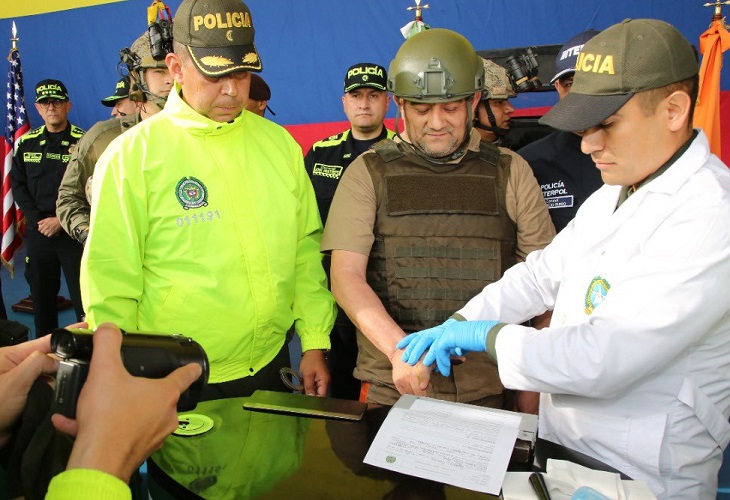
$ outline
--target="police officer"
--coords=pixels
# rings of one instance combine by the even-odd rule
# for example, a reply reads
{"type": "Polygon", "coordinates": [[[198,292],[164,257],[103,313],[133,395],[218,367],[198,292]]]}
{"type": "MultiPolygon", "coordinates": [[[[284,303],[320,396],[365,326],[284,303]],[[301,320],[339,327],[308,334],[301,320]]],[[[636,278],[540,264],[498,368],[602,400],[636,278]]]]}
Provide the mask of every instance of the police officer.
{"type": "Polygon", "coordinates": [[[72,151],[85,131],[70,123],[66,118],[72,106],[65,86],[60,80],[46,79],[36,85],[36,109],[44,121],[44,125],[30,131],[20,139],[13,160],[11,175],[12,188],[16,202],[27,218],[26,238],[30,270],[30,284],[34,305],[35,334],[39,336],[49,333],[58,326],[57,297],[60,287],[60,271],[63,271],[78,321],[82,320],[83,314],[79,288],[79,275],[82,246],[67,235],[62,229],[55,209],[59,186],[72,151]]]}
{"type": "Polygon", "coordinates": [[[416,34],[405,41],[391,63],[387,83],[405,123],[405,130],[392,140],[381,141],[350,164],[338,186],[326,224],[321,250],[331,252],[332,291],[337,301],[357,327],[358,355],[355,376],[363,382],[363,398],[372,403],[393,405],[403,393],[423,395],[495,407],[503,405],[503,389],[494,364],[482,355],[454,369],[456,376],[443,377],[421,367],[411,367],[402,361],[395,345],[410,332],[444,321],[457,304],[464,304],[472,292],[499,278],[517,259],[548,244],[555,233],[538,186],[526,162],[508,150],[483,141],[471,125],[483,86],[484,64],[471,45],[462,35],[446,29],[431,29],[416,34]],[[420,77],[428,69],[429,79],[420,77]]]}
{"type": "Polygon", "coordinates": [[[272,115],[276,115],[268,105],[268,102],[271,98],[271,91],[269,86],[262,77],[252,72],[249,94],[249,99],[245,109],[260,116],[264,117],[267,109],[272,115]]]}
{"type": "Polygon", "coordinates": [[[482,58],[484,68],[484,84],[480,101],[477,110],[474,122],[474,126],[479,133],[483,141],[508,148],[507,139],[511,124],[511,116],[515,109],[508,99],[516,97],[516,93],[505,69],[492,61],[482,58]]]}
{"type": "Polygon", "coordinates": [[[101,100],[102,105],[112,108],[111,115],[113,117],[132,115],[136,114],[138,106],[136,102],[132,101],[129,97],[130,80],[129,76],[123,76],[117,83],[113,94],[101,100]]]}
{"type": "MultiPolygon", "coordinates": [[[[344,82],[343,109],[351,125],[349,129],[315,143],[305,157],[305,166],[313,184],[322,221],[326,222],[334,193],[343,173],[352,161],[379,141],[386,138],[391,139],[395,133],[385,127],[383,121],[388,109],[389,101],[386,88],[387,72],[385,68],[373,63],[360,63],[352,66],[347,70],[344,82]]],[[[329,362],[332,375],[331,396],[358,400],[361,382],[353,377],[357,354],[354,325],[340,308],[335,326],[330,336],[332,345],[329,362]]],[[[324,258],[325,270],[329,272],[329,255],[324,258]]]]}
{"type": "Polygon", "coordinates": [[[56,208],[61,225],[67,233],[83,244],[88,236],[90,216],[90,205],[89,186],[96,162],[111,141],[127,130],[141,121],[159,112],[163,107],[172,86],[173,80],[164,62],[155,60],[151,54],[148,37],[146,33],[136,39],[130,49],[122,50],[122,62],[126,64],[129,70],[129,99],[137,106],[137,112],[130,115],[120,116],[96,123],[81,140],[72,156],[58,192],[56,208]]]}
{"type": "MultiPolygon", "coordinates": [[[[581,137],[574,132],[558,130],[519,149],[518,153],[528,161],[541,188],[552,219],[557,231],[561,231],[575,216],[578,209],[587,198],[603,184],[600,173],[590,156],[581,151],[581,137]]],[[[560,100],[564,98],[571,90],[579,53],[585,43],[600,32],[592,29],[580,33],[563,45],[556,57],[556,73],[550,82],[554,84],[560,100]]]]}

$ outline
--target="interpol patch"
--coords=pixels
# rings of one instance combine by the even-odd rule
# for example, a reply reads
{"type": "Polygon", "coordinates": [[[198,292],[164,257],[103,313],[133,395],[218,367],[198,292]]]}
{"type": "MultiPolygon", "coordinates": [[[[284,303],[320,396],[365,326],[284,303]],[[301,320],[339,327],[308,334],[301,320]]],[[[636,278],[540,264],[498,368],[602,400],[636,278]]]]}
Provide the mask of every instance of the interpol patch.
{"type": "Polygon", "coordinates": [[[592,279],[585,296],[585,313],[589,315],[604,301],[611,287],[611,285],[604,279],[599,276],[597,276],[592,279]]]}
{"type": "Polygon", "coordinates": [[[182,207],[186,210],[193,208],[197,208],[204,207],[208,205],[207,199],[208,195],[205,185],[199,179],[192,177],[185,177],[178,182],[176,188],[176,196],[182,207]]]}
{"type": "Polygon", "coordinates": [[[317,175],[334,179],[338,179],[341,177],[343,170],[343,166],[335,166],[327,165],[319,163],[315,163],[313,169],[313,175],[317,175]]]}

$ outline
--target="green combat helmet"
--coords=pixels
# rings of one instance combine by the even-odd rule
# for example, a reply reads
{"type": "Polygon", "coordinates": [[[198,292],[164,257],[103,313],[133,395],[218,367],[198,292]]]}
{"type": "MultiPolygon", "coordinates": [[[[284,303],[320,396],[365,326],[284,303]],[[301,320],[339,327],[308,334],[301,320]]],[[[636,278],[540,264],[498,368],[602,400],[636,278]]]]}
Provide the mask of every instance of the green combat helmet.
{"type": "Polygon", "coordinates": [[[502,67],[490,60],[482,58],[484,69],[484,85],[481,97],[481,100],[494,99],[499,100],[513,98],[517,95],[507,73],[506,69],[502,67]]]}
{"type": "Polygon", "coordinates": [[[167,68],[164,60],[155,60],[152,56],[147,31],[135,40],[130,48],[121,51],[122,62],[126,64],[130,75],[131,83],[129,96],[132,101],[139,102],[152,102],[162,109],[165,104],[166,98],[152,93],[149,89],[145,79],[145,70],[152,68],[167,68]]]}
{"type": "Polygon", "coordinates": [[[414,34],[405,41],[390,64],[388,72],[388,90],[396,96],[413,102],[426,103],[433,103],[454,101],[469,97],[482,90],[484,79],[484,69],[482,61],[468,40],[456,32],[445,29],[431,29],[414,34]]]}

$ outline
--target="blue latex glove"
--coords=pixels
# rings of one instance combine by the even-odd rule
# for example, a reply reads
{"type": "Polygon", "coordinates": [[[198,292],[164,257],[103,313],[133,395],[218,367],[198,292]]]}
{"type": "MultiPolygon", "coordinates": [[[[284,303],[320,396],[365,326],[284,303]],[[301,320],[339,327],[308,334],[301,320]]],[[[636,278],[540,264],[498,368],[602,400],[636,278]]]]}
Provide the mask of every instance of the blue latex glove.
{"type": "Polygon", "coordinates": [[[414,333],[401,340],[397,346],[399,348],[406,348],[402,359],[412,365],[416,364],[426,350],[430,348],[423,361],[424,365],[429,366],[436,362],[438,372],[445,376],[449,375],[451,366],[450,357],[471,351],[476,352],[485,352],[487,336],[492,327],[496,325],[499,321],[458,321],[451,318],[443,324],[433,328],[414,333]]]}
{"type": "Polygon", "coordinates": [[[499,321],[457,321],[448,325],[442,334],[433,344],[423,359],[423,364],[430,367],[435,361],[440,373],[445,377],[451,373],[451,353],[453,349],[460,348],[464,353],[471,352],[485,352],[487,348],[487,336],[492,328],[499,321]]]}
{"type": "MultiPolygon", "coordinates": [[[[411,334],[401,340],[396,347],[399,349],[405,349],[401,359],[413,366],[418,363],[421,356],[436,339],[439,338],[448,325],[458,321],[450,317],[442,324],[435,327],[411,334]]],[[[462,356],[461,349],[457,348],[450,353],[450,356],[462,356]]]]}

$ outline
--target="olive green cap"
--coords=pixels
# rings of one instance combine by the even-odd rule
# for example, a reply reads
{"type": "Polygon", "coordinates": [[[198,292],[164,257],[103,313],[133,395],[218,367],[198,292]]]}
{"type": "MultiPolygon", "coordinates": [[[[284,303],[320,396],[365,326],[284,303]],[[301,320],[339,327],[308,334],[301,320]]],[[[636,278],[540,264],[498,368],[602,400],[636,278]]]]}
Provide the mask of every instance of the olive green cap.
{"type": "Polygon", "coordinates": [[[539,121],[554,128],[570,131],[585,130],[597,125],[616,112],[636,93],[663,87],[690,78],[698,73],[698,62],[693,47],[678,30],[666,22],[653,19],[628,19],[603,31],[585,43],[578,57],[573,85],[570,93],[562,99],[539,121]]]}
{"type": "Polygon", "coordinates": [[[262,64],[254,43],[255,32],[249,8],[241,0],[184,0],[180,5],[175,15],[173,23],[173,40],[185,45],[195,65],[202,74],[212,77],[219,77],[238,71],[248,71],[261,72],[262,64]]]}

